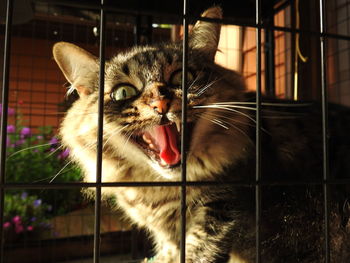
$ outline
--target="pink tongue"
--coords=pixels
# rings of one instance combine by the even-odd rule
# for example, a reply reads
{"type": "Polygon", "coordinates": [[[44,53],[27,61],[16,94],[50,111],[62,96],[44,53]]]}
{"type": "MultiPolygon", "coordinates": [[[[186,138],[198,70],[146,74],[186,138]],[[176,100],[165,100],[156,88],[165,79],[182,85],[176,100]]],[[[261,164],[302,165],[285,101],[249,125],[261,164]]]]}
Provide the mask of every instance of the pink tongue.
{"type": "Polygon", "coordinates": [[[154,133],[158,146],[160,150],[160,155],[159,153],[160,158],[168,164],[170,165],[174,165],[178,163],[181,159],[179,151],[177,147],[177,135],[178,133],[175,125],[168,125],[166,126],[156,126],[154,129],[154,133]]]}

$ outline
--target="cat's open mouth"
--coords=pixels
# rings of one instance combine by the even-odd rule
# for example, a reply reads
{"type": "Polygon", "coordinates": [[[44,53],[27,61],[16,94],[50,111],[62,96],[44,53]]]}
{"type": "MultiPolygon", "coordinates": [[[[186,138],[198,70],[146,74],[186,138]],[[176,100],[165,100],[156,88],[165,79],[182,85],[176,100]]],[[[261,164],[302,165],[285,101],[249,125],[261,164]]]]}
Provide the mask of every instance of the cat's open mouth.
{"type": "Polygon", "coordinates": [[[143,150],[150,158],[158,162],[162,167],[167,168],[172,168],[179,165],[181,160],[180,139],[180,124],[175,122],[164,125],[156,125],[151,128],[145,132],[141,133],[137,137],[135,141],[143,150]]]}

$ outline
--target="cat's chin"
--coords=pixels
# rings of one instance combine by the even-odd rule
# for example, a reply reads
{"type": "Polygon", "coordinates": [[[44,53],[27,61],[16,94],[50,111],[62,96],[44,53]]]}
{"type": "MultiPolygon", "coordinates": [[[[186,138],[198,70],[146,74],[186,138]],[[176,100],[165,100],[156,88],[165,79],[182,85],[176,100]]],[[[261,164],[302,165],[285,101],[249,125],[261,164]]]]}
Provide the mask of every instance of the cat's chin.
{"type": "Polygon", "coordinates": [[[156,161],[150,160],[150,161],[149,165],[162,177],[167,180],[173,181],[177,181],[181,180],[181,165],[180,161],[179,164],[172,166],[162,166],[156,161]]]}

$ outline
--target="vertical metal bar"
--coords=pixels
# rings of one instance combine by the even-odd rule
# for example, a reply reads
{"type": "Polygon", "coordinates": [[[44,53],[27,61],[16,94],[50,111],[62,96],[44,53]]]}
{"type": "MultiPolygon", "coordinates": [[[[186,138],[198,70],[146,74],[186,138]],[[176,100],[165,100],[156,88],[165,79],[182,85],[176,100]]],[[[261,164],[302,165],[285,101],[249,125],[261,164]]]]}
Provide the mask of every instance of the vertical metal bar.
{"type": "Polygon", "coordinates": [[[188,11],[188,5],[187,0],[183,0],[183,28],[184,32],[183,37],[183,46],[182,69],[182,120],[181,147],[181,178],[182,182],[181,187],[181,236],[180,249],[181,247],[180,262],[185,263],[186,255],[186,209],[187,211],[186,202],[186,171],[187,146],[186,142],[187,134],[187,83],[188,61],[188,19],[187,15],[188,11]]]}
{"type": "Polygon", "coordinates": [[[102,158],[103,136],[103,119],[104,97],[104,92],[105,58],[105,19],[104,0],[101,0],[100,19],[100,39],[99,54],[100,60],[99,83],[99,87],[98,110],[98,125],[97,146],[96,181],[95,211],[94,241],[94,263],[100,263],[100,236],[101,214],[101,193],[102,171],[102,158]]]}
{"type": "Polygon", "coordinates": [[[7,1],[5,28],[4,53],[3,70],[2,93],[2,103],[1,126],[0,157],[0,262],[2,263],[4,259],[3,257],[4,253],[4,238],[3,234],[4,212],[5,182],[6,155],[7,129],[8,102],[9,84],[10,63],[11,47],[11,30],[12,26],[13,4],[14,1],[8,0],[7,1]]]}
{"type": "Polygon", "coordinates": [[[261,263],[261,239],[260,234],[261,230],[260,228],[261,216],[261,187],[260,183],[261,177],[261,0],[256,0],[256,179],[255,193],[256,203],[256,263],[261,263]]]}
{"type": "Polygon", "coordinates": [[[330,262],[330,255],[329,220],[329,186],[328,182],[329,178],[329,162],[328,141],[327,137],[328,133],[328,107],[327,103],[328,99],[327,91],[326,76],[326,39],[324,35],[326,30],[325,25],[325,4],[323,0],[319,0],[320,11],[320,39],[321,73],[321,88],[322,110],[322,131],[323,153],[323,181],[324,203],[324,221],[325,219],[324,227],[325,249],[325,262],[328,263],[330,262]]]}

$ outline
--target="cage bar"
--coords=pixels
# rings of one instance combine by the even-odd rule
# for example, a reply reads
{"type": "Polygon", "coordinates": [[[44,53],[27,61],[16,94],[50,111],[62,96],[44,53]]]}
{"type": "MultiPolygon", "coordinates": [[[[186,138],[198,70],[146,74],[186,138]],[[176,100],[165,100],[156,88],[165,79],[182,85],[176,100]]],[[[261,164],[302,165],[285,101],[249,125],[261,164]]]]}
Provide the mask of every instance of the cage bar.
{"type": "Polygon", "coordinates": [[[187,165],[186,167],[187,147],[186,143],[187,133],[187,87],[188,57],[188,5],[187,0],[183,0],[183,28],[184,32],[183,39],[183,46],[182,69],[182,111],[181,115],[182,121],[181,126],[182,130],[181,135],[181,208],[180,206],[181,214],[181,230],[180,253],[180,262],[185,263],[186,257],[186,209],[187,211],[186,202],[186,189],[187,183],[186,172],[187,165]]]}
{"type": "Polygon", "coordinates": [[[0,253],[0,263],[4,262],[4,229],[3,225],[4,221],[4,209],[5,187],[5,179],[6,157],[6,149],[7,127],[8,104],[9,84],[10,61],[11,49],[11,32],[12,26],[13,4],[13,0],[7,0],[6,11],[5,29],[4,50],[3,71],[2,94],[2,107],[1,122],[0,161],[0,253]]]}
{"type": "Polygon", "coordinates": [[[260,234],[261,230],[260,224],[261,220],[261,187],[260,183],[261,177],[261,26],[261,0],[256,0],[256,8],[255,12],[256,18],[256,77],[256,168],[255,186],[256,216],[255,220],[256,238],[256,263],[261,263],[261,238],[260,234]]]}
{"type": "Polygon", "coordinates": [[[94,236],[94,254],[93,263],[100,263],[100,244],[101,240],[100,237],[101,215],[101,193],[102,171],[102,159],[103,137],[103,119],[104,97],[104,91],[105,57],[105,28],[106,20],[104,6],[104,0],[101,0],[100,19],[100,27],[99,50],[100,64],[99,79],[98,114],[98,123],[97,146],[96,175],[96,187],[95,206],[94,217],[95,215],[94,236]]]}
{"type": "Polygon", "coordinates": [[[328,99],[326,77],[326,38],[324,34],[326,30],[325,11],[325,4],[323,0],[319,0],[320,24],[320,42],[321,74],[321,90],[322,122],[322,132],[323,166],[323,178],[324,208],[324,238],[325,260],[326,263],[330,263],[330,244],[329,221],[330,214],[329,203],[330,192],[329,185],[329,168],[328,135],[328,104],[327,106],[328,99]]]}
{"type": "MultiPolygon", "coordinates": [[[[187,182],[186,175],[186,163],[187,147],[186,143],[187,131],[187,89],[188,53],[188,22],[190,18],[217,23],[241,25],[246,26],[243,22],[227,19],[211,19],[194,17],[189,14],[187,0],[183,0],[183,27],[184,31],[183,40],[182,75],[182,101],[181,166],[182,173],[180,181],[164,182],[125,182],[103,183],[102,178],[103,114],[104,73],[105,65],[105,22],[106,11],[117,11],[117,9],[101,0],[101,5],[88,6],[96,10],[100,10],[100,49],[99,100],[96,172],[96,182],[92,183],[81,182],[77,183],[35,183],[31,184],[23,183],[5,183],[6,135],[9,82],[9,68],[11,41],[11,22],[13,1],[7,0],[7,7],[3,76],[1,130],[0,187],[0,238],[1,252],[3,252],[3,231],[4,195],[5,189],[66,189],[92,187],[96,189],[95,210],[94,245],[94,263],[100,263],[100,235],[101,213],[101,197],[102,187],[139,187],[174,186],[181,189],[181,201],[180,205],[181,217],[181,251],[180,255],[181,263],[185,263],[186,255],[186,188],[192,186],[206,186],[211,185],[215,186],[226,185],[255,187],[255,197],[256,205],[255,209],[256,245],[256,262],[261,263],[261,213],[262,209],[261,194],[264,186],[306,186],[315,185],[323,187],[324,199],[324,217],[325,261],[330,262],[329,208],[330,196],[330,185],[339,184],[350,184],[350,179],[330,179],[329,174],[329,159],[327,135],[328,131],[328,124],[326,64],[326,39],[333,38],[339,40],[350,40],[350,36],[328,33],[325,29],[325,1],[319,0],[320,10],[320,31],[316,32],[262,24],[261,1],[256,0],[256,17],[255,24],[248,24],[256,29],[256,141],[256,167],[255,180],[219,182],[214,181],[198,182],[187,182]],[[321,58],[322,123],[323,163],[323,177],[319,179],[308,180],[268,181],[262,181],[261,174],[261,107],[262,103],[261,86],[261,55],[262,29],[275,30],[296,33],[303,33],[320,38],[321,58]]],[[[87,8],[87,4],[61,2],[62,5],[87,8]]],[[[2,263],[4,253],[0,253],[0,262],[2,263]]],[[[53,1],[53,3],[60,3],[60,1],[53,1]]],[[[132,14],[133,10],[127,13],[132,14]]]]}
{"type": "MultiPolygon", "coordinates": [[[[88,188],[95,187],[97,183],[77,182],[72,182],[70,183],[6,183],[6,189],[40,189],[44,188],[49,189],[59,189],[88,188]]],[[[173,187],[181,187],[182,183],[181,181],[159,182],[140,182],[137,181],[133,182],[103,182],[99,184],[102,187],[154,187],[158,186],[173,187]]],[[[259,181],[259,186],[321,186],[325,183],[323,179],[317,179],[313,180],[301,180],[271,181],[259,181]]],[[[253,187],[257,185],[257,183],[248,179],[247,181],[227,181],[223,182],[213,181],[187,181],[186,184],[188,186],[210,186],[231,185],[237,187],[253,187]]],[[[350,179],[330,179],[327,181],[328,185],[339,185],[350,184],[350,179]]]]}

